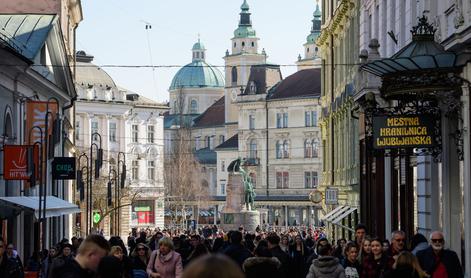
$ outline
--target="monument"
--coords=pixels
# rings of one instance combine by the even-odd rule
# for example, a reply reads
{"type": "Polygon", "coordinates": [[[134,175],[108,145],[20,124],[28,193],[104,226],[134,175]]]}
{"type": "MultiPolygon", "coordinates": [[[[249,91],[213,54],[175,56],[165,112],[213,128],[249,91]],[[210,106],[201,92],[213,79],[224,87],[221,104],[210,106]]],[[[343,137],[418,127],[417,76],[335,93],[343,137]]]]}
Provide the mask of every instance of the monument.
{"type": "Polygon", "coordinates": [[[256,196],[251,178],[245,167],[245,159],[237,158],[239,159],[232,161],[228,167],[229,177],[226,192],[226,203],[222,213],[223,217],[222,226],[224,230],[235,230],[242,226],[248,231],[255,231],[256,227],[260,225],[260,214],[254,207],[255,196],[256,196]]]}

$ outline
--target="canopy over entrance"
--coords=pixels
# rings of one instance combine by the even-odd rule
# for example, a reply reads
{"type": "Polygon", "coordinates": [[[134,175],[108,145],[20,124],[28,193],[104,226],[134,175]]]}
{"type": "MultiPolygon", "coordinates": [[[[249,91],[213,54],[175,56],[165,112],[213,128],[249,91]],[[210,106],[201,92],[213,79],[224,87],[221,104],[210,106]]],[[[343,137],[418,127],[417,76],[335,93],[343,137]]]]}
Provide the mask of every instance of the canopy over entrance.
{"type": "MultiPolygon", "coordinates": [[[[0,204],[2,204],[2,210],[19,213],[23,210],[27,209],[33,211],[36,218],[39,218],[39,201],[38,196],[18,196],[16,197],[0,197],[0,204]]],[[[59,198],[52,196],[47,196],[46,201],[46,218],[55,217],[69,214],[78,213],[80,212],[80,209],[75,205],[59,198]]]]}

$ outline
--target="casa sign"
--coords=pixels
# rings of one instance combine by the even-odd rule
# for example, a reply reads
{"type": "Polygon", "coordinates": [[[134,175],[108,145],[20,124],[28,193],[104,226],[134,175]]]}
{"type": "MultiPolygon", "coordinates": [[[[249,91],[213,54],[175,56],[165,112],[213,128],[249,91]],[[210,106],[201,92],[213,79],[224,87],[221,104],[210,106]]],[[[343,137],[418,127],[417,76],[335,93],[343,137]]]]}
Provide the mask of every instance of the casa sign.
{"type": "Polygon", "coordinates": [[[75,162],[75,158],[73,157],[55,157],[52,163],[52,175],[54,180],[72,180],[76,179],[75,162]]]}
{"type": "Polygon", "coordinates": [[[430,148],[436,145],[436,137],[435,126],[436,120],[433,116],[425,114],[420,115],[386,116],[373,116],[373,144],[375,149],[396,149],[400,148],[404,149],[411,148],[430,148]]]}

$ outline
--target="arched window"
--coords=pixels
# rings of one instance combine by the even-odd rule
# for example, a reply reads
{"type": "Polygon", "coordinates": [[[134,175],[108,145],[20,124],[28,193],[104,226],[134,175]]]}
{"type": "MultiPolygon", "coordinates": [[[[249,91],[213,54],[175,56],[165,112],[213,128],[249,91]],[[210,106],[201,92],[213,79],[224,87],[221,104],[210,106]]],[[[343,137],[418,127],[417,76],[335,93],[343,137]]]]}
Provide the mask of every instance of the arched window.
{"type": "Polygon", "coordinates": [[[257,143],[255,139],[251,139],[253,140],[250,140],[249,147],[249,158],[257,158],[257,143]]]}
{"type": "Polygon", "coordinates": [[[231,72],[231,78],[233,87],[235,84],[236,86],[238,79],[237,81],[238,77],[237,69],[236,67],[232,67],[231,72]]]}
{"type": "Polygon", "coordinates": [[[197,101],[193,99],[192,101],[191,99],[190,108],[190,114],[194,114],[198,113],[198,105],[197,101]]]}
{"type": "MultiPolygon", "coordinates": [[[[8,138],[13,138],[12,120],[11,115],[7,110],[5,121],[4,119],[4,125],[6,125],[2,128],[4,128],[3,135],[7,137],[8,138]]],[[[6,109],[9,109],[9,107],[8,105],[6,109]]]]}
{"type": "Polygon", "coordinates": [[[245,47],[245,42],[242,42],[242,47],[245,47]]]}
{"type": "Polygon", "coordinates": [[[278,159],[282,158],[283,153],[282,150],[282,143],[281,141],[277,141],[276,144],[276,158],[278,159]]]}
{"type": "Polygon", "coordinates": [[[251,44],[253,48],[255,45],[255,43],[253,42],[251,44]]]}
{"type": "Polygon", "coordinates": [[[305,154],[305,158],[311,158],[312,156],[312,147],[311,142],[308,138],[308,140],[305,140],[304,148],[305,154]]]}
{"type": "Polygon", "coordinates": [[[283,158],[288,158],[289,156],[289,144],[288,140],[285,140],[283,143],[283,158]]]}
{"type": "Polygon", "coordinates": [[[236,42],[234,42],[234,49],[236,46],[236,42]]]}
{"type": "Polygon", "coordinates": [[[312,146],[312,157],[316,158],[318,157],[319,149],[319,142],[316,138],[314,141],[313,139],[312,146]]]}

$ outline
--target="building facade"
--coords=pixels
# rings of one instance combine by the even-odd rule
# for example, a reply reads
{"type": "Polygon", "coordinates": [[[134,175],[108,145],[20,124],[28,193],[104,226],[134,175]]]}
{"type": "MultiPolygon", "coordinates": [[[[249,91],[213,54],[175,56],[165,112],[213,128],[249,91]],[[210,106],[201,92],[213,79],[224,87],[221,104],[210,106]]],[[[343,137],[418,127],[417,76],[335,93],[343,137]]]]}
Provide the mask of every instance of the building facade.
{"type": "MultiPolygon", "coordinates": [[[[152,226],[163,227],[163,208],[164,204],[163,175],[163,113],[167,111],[167,107],[130,91],[118,87],[111,77],[102,69],[92,64],[93,56],[88,55],[81,50],[77,55],[77,85],[78,99],[76,106],[75,139],[79,157],[81,153],[89,154],[92,144],[98,144],[103,150],[105,163],[101,170],[101,176],[94,184],[99,187],[94,192],[94,213],[100,214],[103,220],[98,223],[96,229],[103,229],[105,236],[118,235],[125,237],[133,227],[147,227],[152,226]],[[98,200],[106,198],[106,183],[110,177],[114,177],[119,173],[113,171],[127,171],[125,176],[118,175],[120,179],[125,178],[124,185],[119,194],[116,190],[116,185],[121,185],[119,181],[113,183],[112,203],[111,207],[98,200]],[[97,132],[101,137],[92,135],[97,132]]],[[[86,213],[84,212],[76,220],[77,233],[84,232],[86,213]]],[[[79,165],[86,165],[86,159],[81,159],[79,165]]],[[[82,208],[85,212],[85,203],[81,200],[82,208]]]]}

